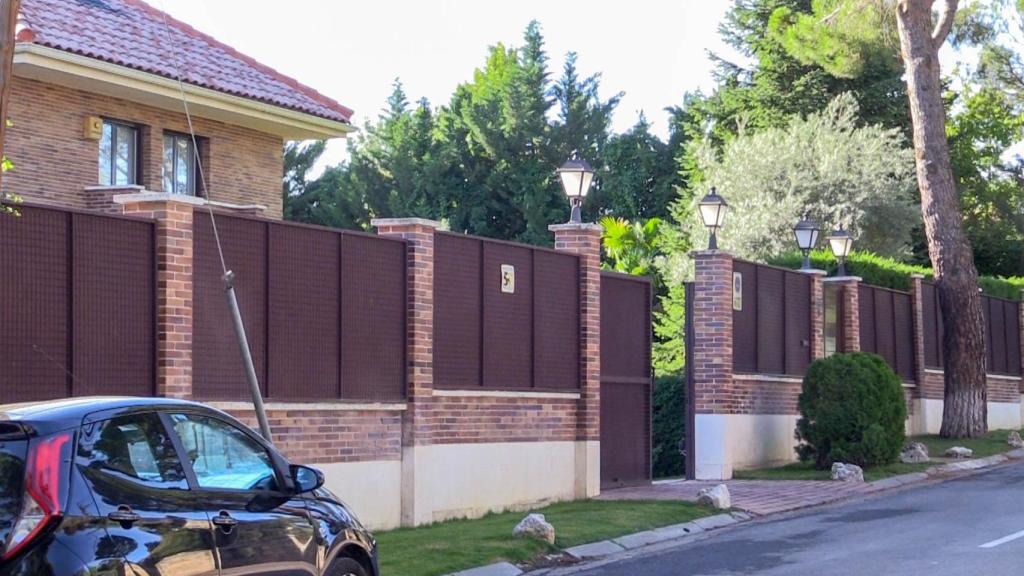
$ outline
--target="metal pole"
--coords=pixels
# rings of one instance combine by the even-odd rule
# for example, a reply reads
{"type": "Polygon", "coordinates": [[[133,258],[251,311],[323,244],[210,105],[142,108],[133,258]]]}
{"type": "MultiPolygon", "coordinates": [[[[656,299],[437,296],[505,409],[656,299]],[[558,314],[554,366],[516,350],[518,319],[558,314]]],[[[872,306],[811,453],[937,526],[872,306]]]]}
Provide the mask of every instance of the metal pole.
{"type": "Polygon", "coordinates": [[[246,374],[250,392],[261,434],[269,442],[273,442],[258,380],[255,370],[241,315],[233,285],[234,273],[228,270],[223,277],[227,299],[246,374]]]}

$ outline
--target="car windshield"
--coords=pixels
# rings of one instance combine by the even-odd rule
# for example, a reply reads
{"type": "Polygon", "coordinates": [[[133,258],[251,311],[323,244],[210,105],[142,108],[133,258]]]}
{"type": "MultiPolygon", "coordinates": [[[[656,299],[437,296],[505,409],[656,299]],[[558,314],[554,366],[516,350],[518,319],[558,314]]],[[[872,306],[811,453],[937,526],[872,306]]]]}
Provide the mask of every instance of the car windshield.
{"type": "Polygon", "coordinates": [[[20,512],[23,492],[24,471],[27,446],[27,440],[23,439],[20,427],[9,424],[0,423],[0,551],[2,551],[20,512]]]}

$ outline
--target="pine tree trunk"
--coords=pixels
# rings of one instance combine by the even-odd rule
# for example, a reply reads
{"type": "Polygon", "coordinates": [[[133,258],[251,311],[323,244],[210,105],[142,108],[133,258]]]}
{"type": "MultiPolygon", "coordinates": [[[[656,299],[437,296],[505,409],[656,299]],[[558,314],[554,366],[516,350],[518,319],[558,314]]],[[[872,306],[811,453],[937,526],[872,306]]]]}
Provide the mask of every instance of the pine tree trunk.
{"type": "Polygon", "coordinates": [[[944,327],[943,349],[945,362],[945,401],[941,431],[943,437],[977,437],[987,432],[987,395],[985,369],[985,348],[982,308],[971,247],[963,231],[959,202],[954,185],[945,130],[945,113],[942,100],[938,51],[948,34],[957,5],[957,0],[942,0],[940,21],[933,27],[932,10],[934,0],[898,0],[897,16],[902,55],[905,64],[912,123],[917,175],[930,258],[934,269],[944,327]]]}

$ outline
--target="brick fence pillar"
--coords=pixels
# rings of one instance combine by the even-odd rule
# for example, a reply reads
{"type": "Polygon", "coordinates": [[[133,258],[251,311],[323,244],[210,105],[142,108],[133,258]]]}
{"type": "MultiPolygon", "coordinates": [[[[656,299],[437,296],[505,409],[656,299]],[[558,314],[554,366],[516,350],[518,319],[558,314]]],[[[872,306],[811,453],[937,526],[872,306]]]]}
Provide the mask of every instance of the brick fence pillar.
{"type": "Polygon", "coordinates": [[[417,470],[423,467],[425,457],[420,448],[431,444],[430,412],[433,394],[434,270],[434,234],[440,223],[434,221],[416,218],[372,219],[372,224],[381,236],[403,239],[407,244],[406,274],[407,290],[406,352],[407,364],[407,409],[403,417],[402,452],[402,500],[401,507],[402,525],[411,526],[433,521],[429,492],[417,478],[417,470]]]}
{"type": "Polygon", "coordinates": [[[176,200],[172,197],[156,199],[136,199],[134,194],[114,196],[114,202],[121,204],[124,214],[145,216],[156,220],[157,292],[156,296],[157,318],[157,373],[156,392],[158,396],[189,398],[192,394],[193,290],[193,205],[189,202],[176,200]]]}
{"type": "Polygon", "coordinates": [[[825,354],[824,337],[824,319],[825,315],[824,298],[824,285],[823,280],[827,273],[824,270],[800,270],[811,276],[811,340],[810,344],[812,361],[823,358],[825,354]]]}
{"type": "Polygon", "coordinates": [[[692,252],[695,265],[695,275],[692,301],[686,304],[692,307],[692,336],[693,349],[690,355],[693,365],[690,370],[694,381],[691,388],[693,392],[694,424],[694,478],[699,479],[731,479],[733,470],[732,443],[751,441],[751,438],[734,438],[730,433],[730,420],[739,411],[733,388],[733,256],[727,252],[716,250],[692,252]]]}
{"type": "Polygon", "coordinates": [[[859,286],[862,278],[850,276],[828,278],[823,281],[838,284],[840,291],[840,299],[842,311],[841,326],[843,346],[841,352],[860,352],[859,318],[859,286]]]}
{"type": "Polygon", "coordinates": [[[576,460],[576,498],[586,498],[596,496],[600,490],[600,298],[601,291],[600,257],[602,226],[590,223],[568,223],[548,226],[555,236],[555,249],[580,255],[580,398],[577,411],[576,460]]]}

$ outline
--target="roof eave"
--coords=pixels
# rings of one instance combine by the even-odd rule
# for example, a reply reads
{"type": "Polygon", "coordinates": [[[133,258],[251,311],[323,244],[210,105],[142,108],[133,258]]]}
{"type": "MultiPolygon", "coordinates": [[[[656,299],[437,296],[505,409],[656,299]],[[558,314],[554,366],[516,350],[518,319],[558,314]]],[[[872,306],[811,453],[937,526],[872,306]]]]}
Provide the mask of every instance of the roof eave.
{"type": "MultiPolygon", "coordinates": [[[[14,71],[15,76],[35,79],[136,102],[178,112],[182,112],[181,89],[177,80],[65,51],[30,43],[20,43],[15,46],[14,71]]],[[[357,129],[349,123],[329,119],[263,102],[189,84],[183,84],[191,113],[195,116],[247,127],[280,136],[285,140],[325,139],[345,136],[357,129]]]]}

